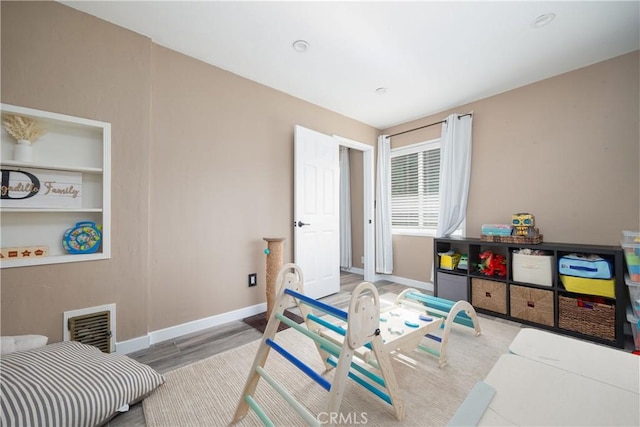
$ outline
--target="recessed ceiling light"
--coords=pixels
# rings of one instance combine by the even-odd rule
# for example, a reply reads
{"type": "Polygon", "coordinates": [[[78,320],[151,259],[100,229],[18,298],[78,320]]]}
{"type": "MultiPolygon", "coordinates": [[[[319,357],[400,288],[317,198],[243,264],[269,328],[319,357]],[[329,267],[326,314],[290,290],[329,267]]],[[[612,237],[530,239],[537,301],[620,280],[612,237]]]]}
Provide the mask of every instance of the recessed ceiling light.
{"type": "Polygon", "coordinates": [[[383,95],[386,94],[387,90],[388,89],[384,87],[380,87],[376,89],[375,88],[375,93],[379,95],[383,95]]]}
{"type": "Polygon", "coordinates": [[[293,49],[297,52],[299,53],[303,53],[307,51],[309,47],[309,43],[307,41],[303,40],[296,40],[292,45],[293,49]]]}
{"type": "Polygon", "coordinates": [[[553,21],[555,17],[555,13],[547,13],[549,14],[544,14],[537,17],[531,24],[531,25],[534,29],[536,28],[540,28],[548,24],[552,21],[553,21]]]}

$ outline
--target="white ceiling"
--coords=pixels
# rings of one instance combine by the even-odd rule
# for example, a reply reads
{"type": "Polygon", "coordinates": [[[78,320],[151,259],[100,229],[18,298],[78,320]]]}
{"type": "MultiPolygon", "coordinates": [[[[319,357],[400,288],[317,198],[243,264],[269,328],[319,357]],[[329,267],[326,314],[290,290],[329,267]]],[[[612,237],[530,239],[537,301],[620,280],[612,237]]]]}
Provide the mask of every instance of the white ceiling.
{"type": "Polygon", "coordinates": [[[615,1],[408,2],[357,2],[99,1],[61,1],[72,7],[149,37],[156,43],[307,101],[381,129],[429,115],[626,53],[640,48],[640,1],[615,1]],[[539,15],[555,12],[556,18],[543,28],[533,28],[531,24],[539,15]],[[311,45],[306,53],[296,53],[291,44],[301,38],[311,45]],[[376,95],[375,88],[387,87],[386,95],[376,95]]]}

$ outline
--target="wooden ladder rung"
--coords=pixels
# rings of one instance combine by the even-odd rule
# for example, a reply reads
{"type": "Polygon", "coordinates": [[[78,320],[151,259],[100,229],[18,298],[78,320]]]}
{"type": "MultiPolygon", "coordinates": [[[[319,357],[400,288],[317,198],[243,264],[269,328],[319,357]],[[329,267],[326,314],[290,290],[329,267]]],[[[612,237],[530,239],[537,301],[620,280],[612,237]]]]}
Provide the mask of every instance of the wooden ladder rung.
{"type": "Polygon", "coordinates": [[[302,405],[279,383],[272,377],[261,367],[257,367],[256,371],[260,376],[262,378],[287,401],[306,422],[309,426],[319,426],[320,424],[317,418],[302,405]]]}
{"type": "Polygon", "coordinates": [[[245,400],[249,406],[256,414],[266,427],[275,427],[275,425],[264,411],[251,395],[246,395],[245,400]]]}
{"type": "Polygon", "coordinates": [[[299,359],[292,354],[274,341],[267,337],[265,343],[275,350],[296,367],[310,378],[312,379],[321,386],[327,391],[331,391],[331,383],[324,378],[299,359]]]}
{"type": "MultiPolygon", "coordinates": [[[[352,371],[348,371],[348,377],[383,400],[388,404],[392,405],[391,399],[389,395],[370,383],[365,380],[352,371]]],[[[365,370],[360,370],[356,369],[357,371],[362,373],[366,377],[376,382],[381,381],[383,387],[386,387],[383,380],[376,375],[371,373],[365,370]]],[[[326,361],[335,368],[337,367],[337,362],[334,358],[330,358],[326,361]]],[[[355,365],[352,363],[352,368],[355,365]]]]}

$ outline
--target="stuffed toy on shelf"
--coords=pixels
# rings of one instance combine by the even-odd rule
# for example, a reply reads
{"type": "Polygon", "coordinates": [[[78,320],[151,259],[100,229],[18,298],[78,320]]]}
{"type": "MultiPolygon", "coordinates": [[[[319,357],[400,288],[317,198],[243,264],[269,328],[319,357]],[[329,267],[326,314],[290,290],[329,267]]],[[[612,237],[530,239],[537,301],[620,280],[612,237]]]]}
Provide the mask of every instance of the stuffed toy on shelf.
{"type": "Polygon", "coordinates": [[[478,268],[481,273],[487,276],[493,276],[506,277],[506,258],[502,255],[494,253],[490,251],[485,251],[479,254],[480,261],[478,265],[478,268]]]}

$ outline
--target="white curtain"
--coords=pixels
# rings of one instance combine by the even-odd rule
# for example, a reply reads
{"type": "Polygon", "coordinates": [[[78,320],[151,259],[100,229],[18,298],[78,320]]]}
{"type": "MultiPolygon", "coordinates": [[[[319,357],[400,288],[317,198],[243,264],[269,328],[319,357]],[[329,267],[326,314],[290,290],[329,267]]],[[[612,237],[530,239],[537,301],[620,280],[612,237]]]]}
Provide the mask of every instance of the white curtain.
{"type": "Polygon", "coordinates": [[[376,272],[386,274],[391,274],[393,270],[393,257],[392,244],[391,221],[391,195],[390,138],[386,135],[381,135],[378,139],[378,149],[375,210],[376,210],[376,272]]]}
{"type": "Polygon", "coordinates": [[[440,154],[441,158],[440,165],[440,185],[439,190],[440,200],[438,222],[436,237],[448,236],[456,230],[465,218],[470,181],[472,144],[472,115],[461,116],[457,114],[453,114],[448,117],[442,128],[440,154]]]}
{"type": "Polygon", "coordinates": [[[352,252],[351,229],[351,209],[350,186],[349,151],[348,147],[341,146],[340,149],[340,267],[346,269],[352,268],[352,252]]]}

